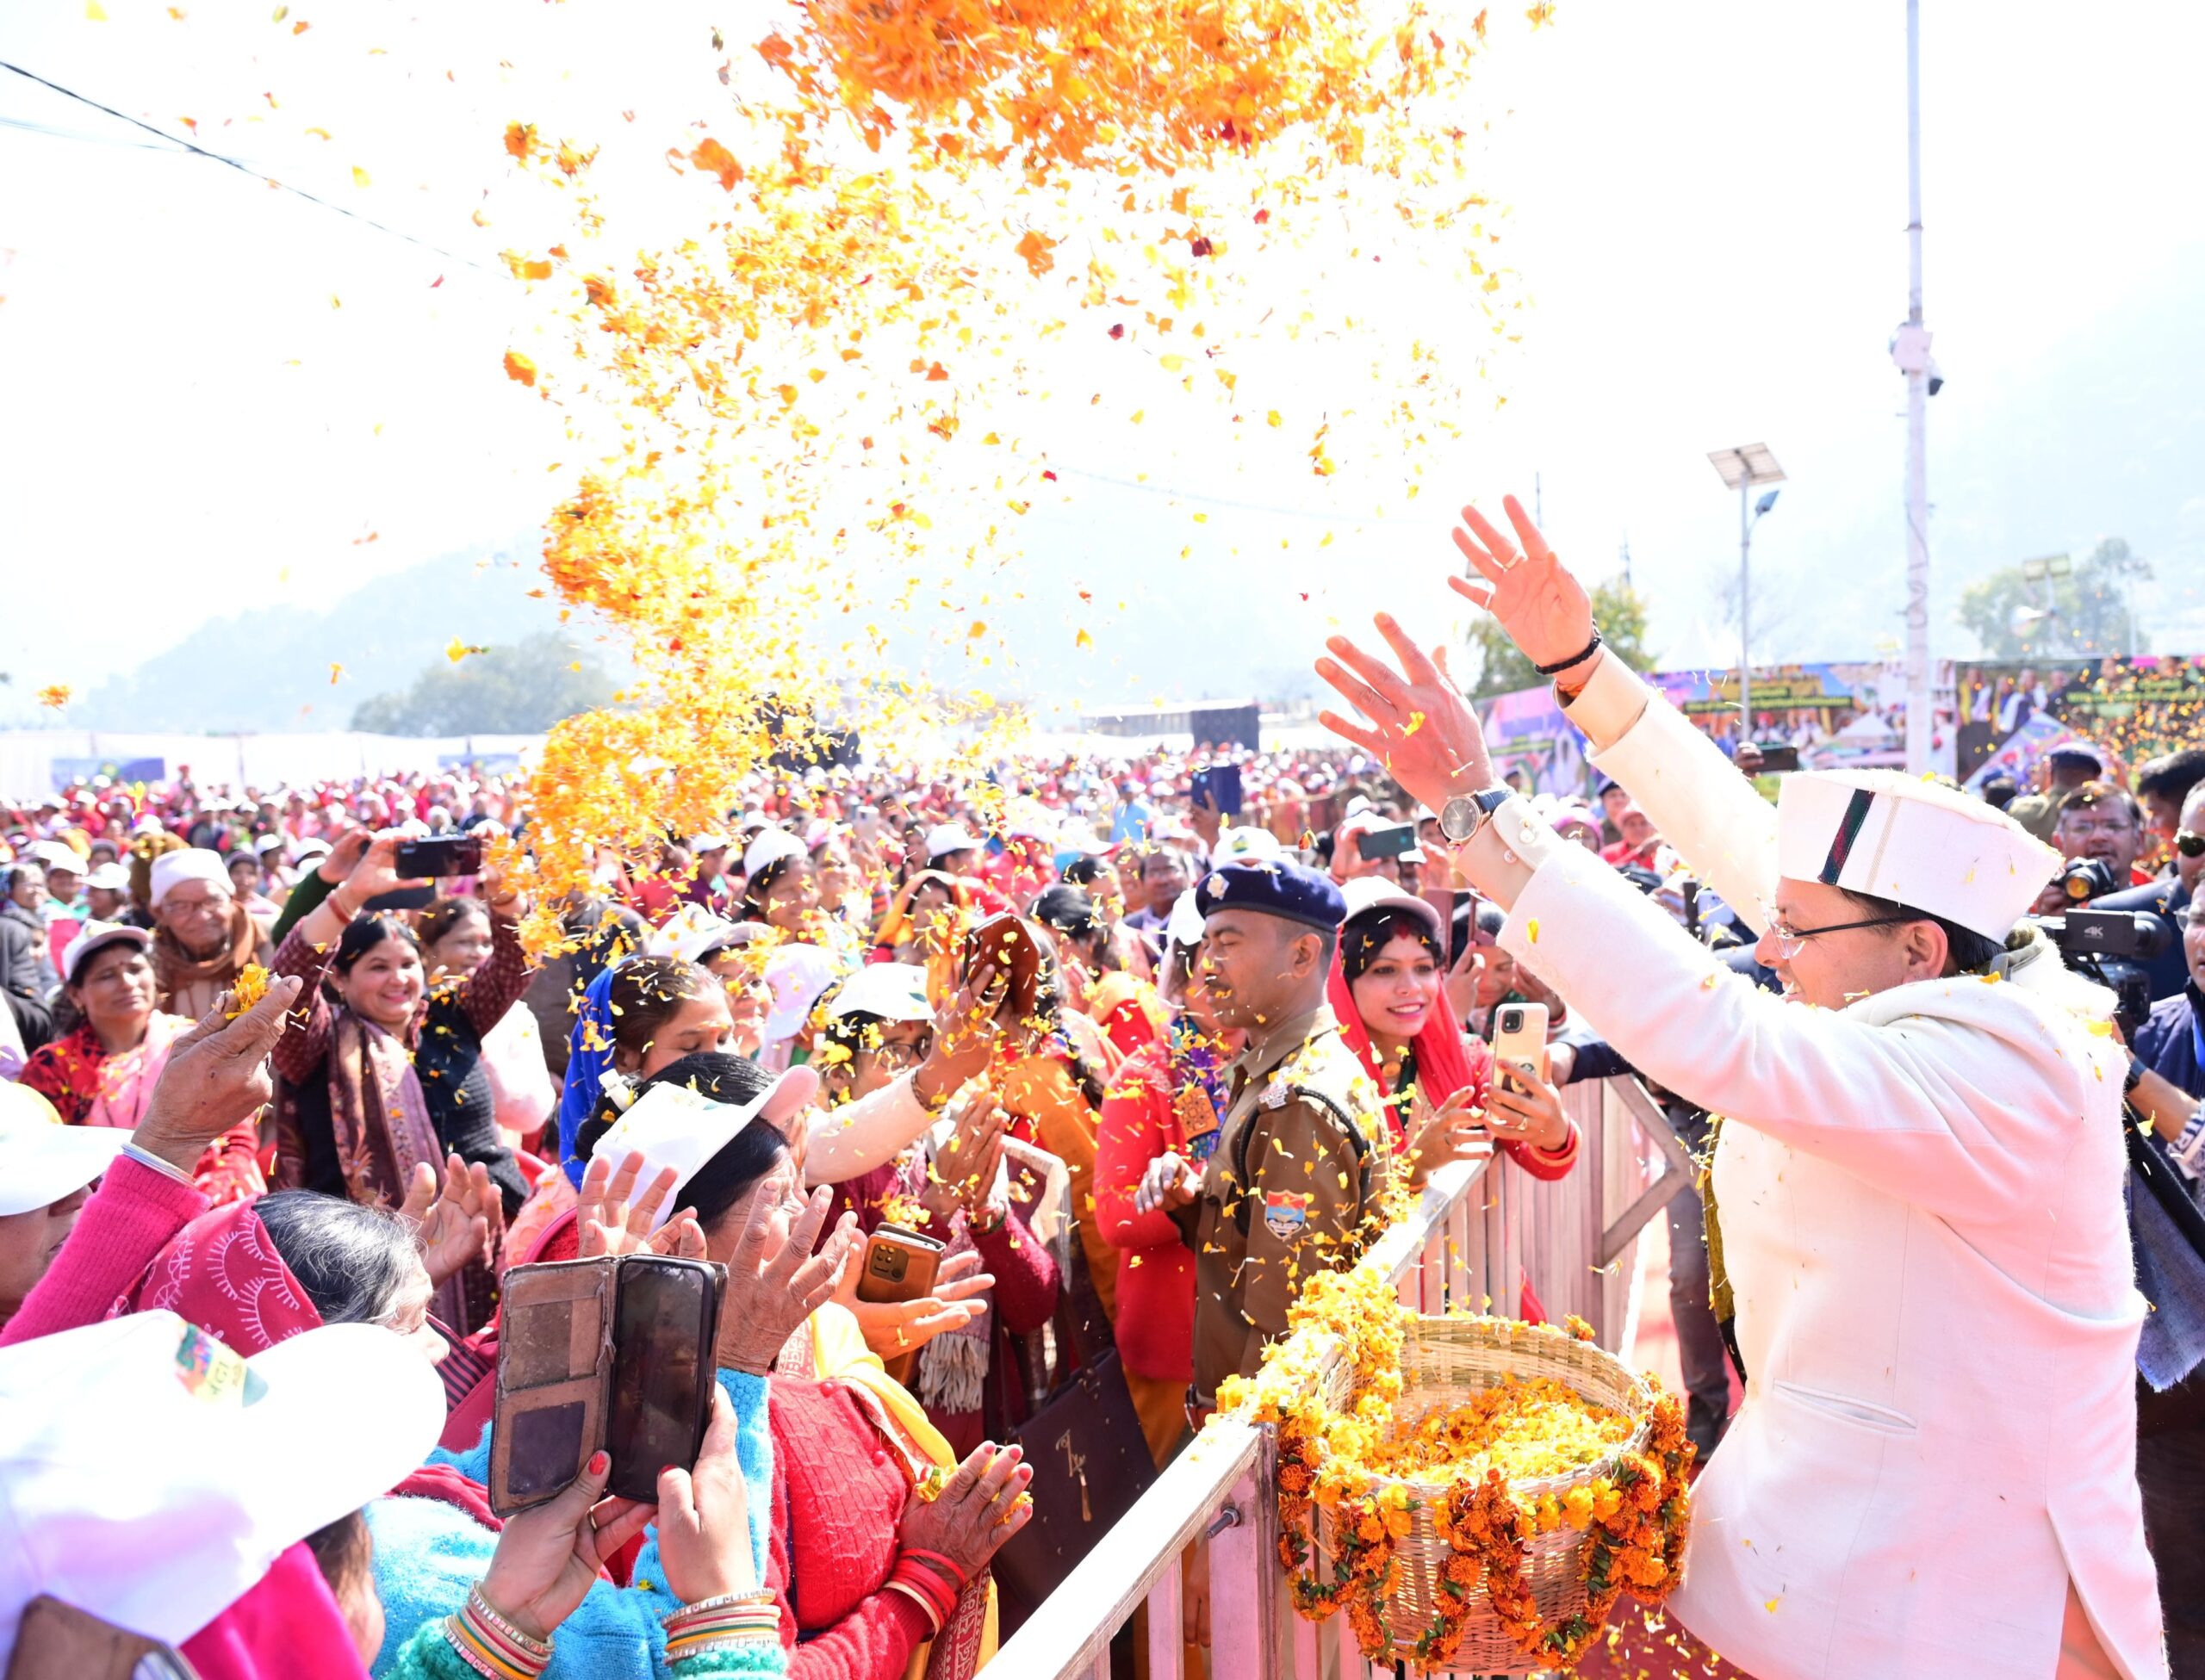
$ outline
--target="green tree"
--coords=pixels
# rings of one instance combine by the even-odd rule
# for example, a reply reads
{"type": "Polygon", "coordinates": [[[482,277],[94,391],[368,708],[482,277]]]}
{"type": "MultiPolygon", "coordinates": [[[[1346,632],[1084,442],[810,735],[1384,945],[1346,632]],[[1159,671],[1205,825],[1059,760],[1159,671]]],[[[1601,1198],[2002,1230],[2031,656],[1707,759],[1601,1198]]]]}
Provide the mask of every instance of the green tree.
{"type": "Polygon", "coordinates": [[[2134,617],[2128,584],[2152,577],[2149,561],[2134,554],[2124,539],[2108,538],[2065,576],[2029,580],[2020,565],[2000,569],[1970,586],[1962,592],[1957,615],[1960,623],[1975,635],[1987,658],[2005,660],[2115,655],[2148,651],[2144,633],[2134,617]]]}
{"type": "Polygon", "coordinates": [[[568,716],[609,703],[615,691],[612,680],[595,661],[583,657],[556,634],[543,633],[510,646],[487,648],[455,661],[442,659],[422,672],[405,691],[374,696],[356,708],[351,727],[366,732],[414,736],[538,733],[568,716]]]}
{"type": "MultiPolygon", "coordinates": [[[[1478,700],[1543,685],[1550,679],[1541,677],[1529,660],[1515,648],[1496,619],[1486,614],[1472,623],[1468,647],[1477,665],[1467,685],[1470,698],[1478,700]]],[[[1647,603],[1626,580],[1616,576],[1594,586],[1590,592],[1593,615],[1606,645],[1635,671],[1649,672],[1656,655],[1646,647],[1647,603]]]]}

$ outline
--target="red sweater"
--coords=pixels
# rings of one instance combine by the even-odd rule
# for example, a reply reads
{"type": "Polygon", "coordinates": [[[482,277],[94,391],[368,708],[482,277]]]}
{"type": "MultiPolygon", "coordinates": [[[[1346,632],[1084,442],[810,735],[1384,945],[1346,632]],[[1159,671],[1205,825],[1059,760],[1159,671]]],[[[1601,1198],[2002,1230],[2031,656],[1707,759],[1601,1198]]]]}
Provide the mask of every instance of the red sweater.
{"type": "MultiPolygon", "coordinates": [[[[1006,1424],[1023,1423],[1027,1414],[1023,1382],[1012,1340],[1037,1332],[1050,1322],[1056,1308],[1059,1280],[1053,1255],[1034,1237],[1015,1206],[994,1231],[972,1236],[984,1269],[997,1280],[987,1299],[992,1311],[988,1386],[1006,1424]]],[[[904,1175],[893,1162],[835,1185],[825,1231],[831,1231],[846,1209],[857,1214],[861,1230],[868,1236],[886,1219],[883,1199],[901,1188],[904,1175]]],[[[929,1406],[929,1417],[961,1460],[984,1440],[985,1422],[982,1408],[955,1411],[929,1406]]],[[[916,1373],[907,1386],[916,1394],[916,1373]]]]}
{"type": "Polygon", "coordinates": [[[769,1416],[773,1443],[773,1507],[767,1583],[780,1603],[783,1645],[793,1646],[788,1672],[792,1680],[902,1680],[914,1651],[930,1636],[926,1618],[911,1598],[883,1590],[900,1548],[899,1525],[910,1485],[900,1464],[855,1398],[842,1386],[775,1375],[770,1386],[769,1416]]]}
{"type": "Polygon", "coordinates": [[[1098,1223],[1104,1237],[1119,1249],[1116,1342],[1127,1371],[1159,1381],[1192,1381],[1191,1349],[1195,1301],[1195,1265],[1176,1222],[1162,1212],[1137,1213],[1132,1194],[1150,1160],[1168,1150],[1185,1152],[1184,1131],[1174,1110],[1167,1044],[1152,1042],[1126,1062],[1111,1084],[1099,1117],[1094,1191],[1098,1223]]]}

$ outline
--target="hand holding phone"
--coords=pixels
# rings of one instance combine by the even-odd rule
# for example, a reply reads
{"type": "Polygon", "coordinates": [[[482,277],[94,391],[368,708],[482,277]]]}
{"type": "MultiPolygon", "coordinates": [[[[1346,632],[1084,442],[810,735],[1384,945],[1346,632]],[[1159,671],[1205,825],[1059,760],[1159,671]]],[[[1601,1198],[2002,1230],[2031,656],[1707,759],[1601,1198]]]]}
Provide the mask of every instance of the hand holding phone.
{"type": "Polygon", "coordinates": [[[555,1500],[575,1483],[600,1451],[612,1454],[611,1491],[646,1503],[655,1497],[658,1467],[693,1464],[705,1431],[727,1286],[726,1268],[700,1262],[637,1254],[513,1268],[506,1274],[489,1491],[494,1511],[501,1516],[555,1500]]]}
{"type": "Polygon", "coordinates": [[[402,840],[394,847],[394,869],[401,878],[416,881],[442,879],[481,874],[484,849],[481,839],[470,836],[448,836],[438,838],[402,840]]]}

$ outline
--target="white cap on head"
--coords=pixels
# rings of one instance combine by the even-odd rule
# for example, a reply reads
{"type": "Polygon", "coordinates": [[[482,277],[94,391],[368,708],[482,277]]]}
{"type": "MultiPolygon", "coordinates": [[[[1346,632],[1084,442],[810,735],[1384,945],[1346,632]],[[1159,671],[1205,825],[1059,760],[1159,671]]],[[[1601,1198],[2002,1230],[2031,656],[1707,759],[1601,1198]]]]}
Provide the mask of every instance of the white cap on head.
{"type": "Polygon", "coordinates": [[[1444,933],[1438,911],[1427,901],[1402,890],[1397,884],[1381,876],[1359,877],[1339,884],[1339,890],[1346,907],[1342,926],[1359,915],[1382,908],[1405,913],[1419,920],[1434,939],[1444,944],[1444,933]]]}
{"type": "Polygon", "coordinates": [[[119,862],[110,862],[93,867],[85,877],[84,884],[87,890],[103,890],[127,893],[129,888],[129,873],[127,868],[119,862]]]}
{"type": "Polygon", "coordinates": [[[1177,898],[1167,917],[1165,932],[1168,944],[1191,950],[1201,943],[1205,929],[1205,919],[1198,906],[1196,892],[1190,888],[1177,898]]]}
{"type": "Polygon", "coordinates": [[[132,945],[142,952],[149,950],[152,941],[149,932],[134,926],[94,920],[83,922],[77,935],[65,949],[62,958],[65,978],[70,985],[78,983],[84,965],[101,950],[115,945],[132,945]]]}
{"type": "Polygon", "coordinates": [[[754,1119],[763,1119],[785,1132],[789,1122],[816,1098],[818,1083],[817,1073],[806,1065],[786,1070],[756,1099],[740,1106],[720,1102],[672,1080],[649,1086],[596,1142],[591,1157],[606,1159],[616,1169],[631,1156],[641,1156],[643,1163],[637,1182],[647,1185],[668,1167],[677,1175],[674,1193],[662,1202],[653,1224],[655,1231],[682,1204],[682,1193],[691,1179],[754,1119]]]}
{"type": "Polygon", "coordinates": [[[772,865],[786,859],[804,857],[807,850],[796,836],[780,828],[769,827],[760,832],[749,844],[743,855],[743,872],[746,877],[754,878],[772,865]]]}
{"type": "Polygon", "coordinates": [[[40,1210],[80,1190],[102,1175],[130,1140],[130,1132],[116,1128],[61,1125],[51,1104],[32,1088],[0,1081],[0,1218],[40,1210]]]}
{"type": "Polygon", "coordinates": [[[49,872],[59,871],[82,874],[87,867],[85,859],[65,843],[59,840],[44,840],[30,847],[29,860],[36,863],[49,872]]]}
{"type": "Polygon", "coordinates": [[[915,964],[876,964],[860,968],[835,993],[828,1012],[835,1019],[863,1013],[894,1023],[931,1020],[934,1013],[927,999],[925,970],[915,964]]]}
{"type": "Polygon", "coordinates": [[[690,837],[686,847],[693,856],[710,852],[724,851],[730,843],[728,835],[718,834],[705,834],[690,837]]]}
{"type": "Polygon", "coordinates": [[[936,825],[927,834],[926,841],[929,861],[935,860],[951,852],[978,849],[983,841],[965,829],[961,824],[953,822],[936,825]]]}
{"type": "Polygon", "coordinates": [[[790,944],[776,951],[767,961],[763,976],[773,999],[761,1034],[767,1046],[794,1037],[817,1000],[835,977],[834,960],[823,949],[806,944],[790,944]]]}
{"type": "Polygon", "coordinates": [[[283,1550],[388,1491],[419,1465],[444,1428],[444,1395],[432,1367],[390,1330],[354,1323],[314,1328],[245,1360],[171,1312],[147,1311],[20,1342],[0,1355],[0,1663],[12,1652],[23,1607],[44,1593],[131,1631],[173,1645],[187,1640],[260,1580],[283,1550]]]}
{"type": "Polygon", "coordinates": [[[2002,811],[1963,793],[1894,771],[1816,771],[1787,776],[1779,796],[1779,873],[1788,878],[1830,884],[1936,915],[1994,940],[2003,940],[2060,866],[2059,851],[2034,839],[2002,811]]]}
{"type": "Polygon", "coordinates": [[[1279,859],[1283,854],[1280,842],[1269,830],[1258,828],[1245,827],[1227,830],[1221,834],[1212,855],[1214,863],[1245,862],[1279,859]]]}
{"type": "Polygon", "coordinates": [[[719,949],[748,944],[759,933],[758,924],[739,924],[721,917],[700,904],[685,903],[663,926],[652,932],[647,941],[647,954],[668,957],[699,964],[719,949]]]}
{"type": "Polygon", "coordinates": [[[158,909],[170,892],[176,887],[189,881],[199,881],[217,888],[224,896],[233,892],[226,862],[220,853],[206,848],[189,848],[166,852],[153,860],[150,873],[150,893],[152,908],[158,909]]]}

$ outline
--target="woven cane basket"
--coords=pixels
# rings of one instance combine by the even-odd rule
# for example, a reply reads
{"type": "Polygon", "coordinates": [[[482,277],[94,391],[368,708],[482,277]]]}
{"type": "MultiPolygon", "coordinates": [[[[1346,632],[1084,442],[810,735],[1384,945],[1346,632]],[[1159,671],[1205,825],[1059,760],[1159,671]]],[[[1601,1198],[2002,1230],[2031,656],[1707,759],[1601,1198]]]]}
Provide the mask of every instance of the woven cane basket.
{"type": "MultiPolygon", "coordinates": [[[[1520,1506],[1549,1493],[1559,1497],[1613,1470],[1623,1453],[1645,1449],[1655,1393],[1652,1386],[1606,1351],[1556,1330],[1495,1317],[1421,1317],[1413,1320],[1402,1347],[1402,1393],[1394,1410],[1405,1426],[1434,1406],[1452,1407],[1507,1377],[1552,1379],[1567,1386],[1585,1399],[1635,1418],[1635,1430],[1612,1454],[1567,1475],[1512,1482],[1509,1492],[1520,1506]]],[[[1410,1533],[1396,1544],[1397,1582],[1386,1619],[1397,1651],[1410,1652],[1433,1620],[1439,1600],[1438,1572],[1451,1549],[1434,1531],[1431,1511],[1452,1484],[1444,1481],[1379,1477],[1377,1485],[1404,1485],[1416,1501],[1410,1533]]],[[[1581,1611],[1587,1603],[1581,1559],[1591,1535],[1568,1527],[1536,1536],[1525,1547],[1523,1576],[1547,1625],[1581,1611]]],[[[1447,1672],[1530,1675],[1542,1667],[1500,1624],[1481,1585],[1474,1590],[1463,1640],[1447,1672]]],[[[1316,1548],[1327,1578],[1335,1566],[1329,1511],[1314,1507],[1316,1548]]],[[[1345,1366],[1333,1372],[1323,1398],[1337,1410],[1348,1404],[1354,1373],[1345,1366]]]]}

